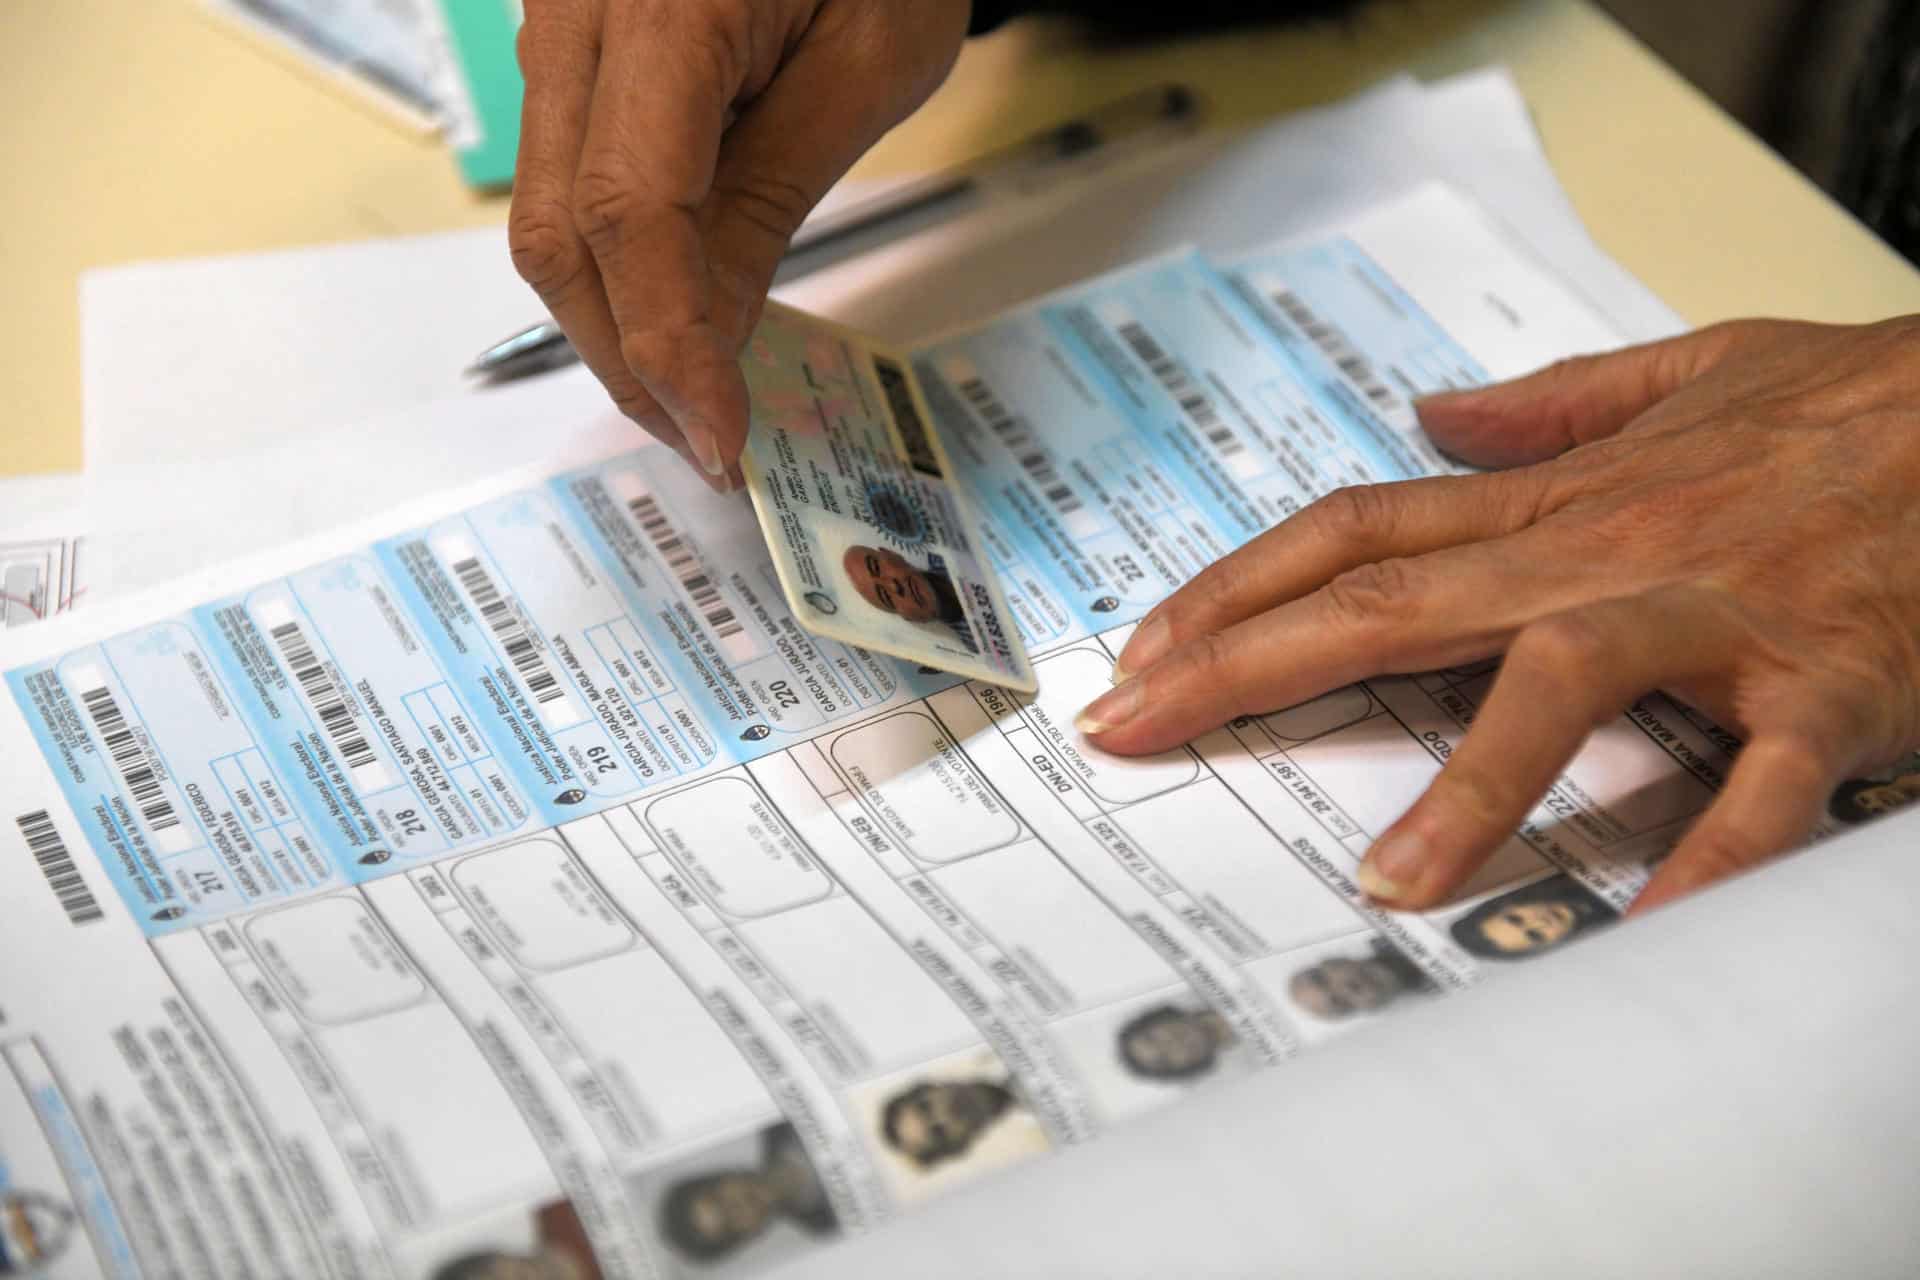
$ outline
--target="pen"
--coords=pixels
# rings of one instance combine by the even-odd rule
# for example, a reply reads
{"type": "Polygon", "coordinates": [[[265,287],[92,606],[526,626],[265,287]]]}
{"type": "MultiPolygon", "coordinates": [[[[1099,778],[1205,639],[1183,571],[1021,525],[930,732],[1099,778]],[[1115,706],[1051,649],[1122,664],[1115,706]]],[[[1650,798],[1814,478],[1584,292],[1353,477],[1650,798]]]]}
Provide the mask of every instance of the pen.
{"type": "MultiPolygon", "coordinates": [[[[973,176],[948,172],[910,183],[856,203],[827,217],[807,221],[789,243],[788,260],[811,249],[836,241],[968,193],[977,185],[973,176]]],[[[556,322],[547,319],[511,335],[481,352],[464,372],[487,383],[501,383],[563,367],[579,358],[556,322]]]]}
{"type": "MultiPolygon", "coordinates": [[[[823,265],[826,256],[816,251],[884,227],[908,225],[910,215],[923,214],[993,187],[1025,195],[1070,169],[1122,149],[1120,144],[1145,140],[1164,132],[1186,133],[1199,121],[1200,101],[1189,87],[1170,83],[1132,94],[969,162],[890,189],[821,218],[810,219],[793,238],[785,262],[823,265]]],[[[517,332],[480,352],[465,373],[489,384],[511,381],[574,363],[579,358],[556,323],[549,319],[517,332]]],[[[789,269],[786,279],[800,273],[789,269]]]]}

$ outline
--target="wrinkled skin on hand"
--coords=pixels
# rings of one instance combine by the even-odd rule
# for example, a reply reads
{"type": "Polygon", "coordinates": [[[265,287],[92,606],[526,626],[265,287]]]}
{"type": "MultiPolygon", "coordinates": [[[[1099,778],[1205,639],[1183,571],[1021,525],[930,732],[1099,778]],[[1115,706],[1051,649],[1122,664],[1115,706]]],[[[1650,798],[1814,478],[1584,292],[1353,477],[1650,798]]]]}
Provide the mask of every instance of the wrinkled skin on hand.
{"type": "Polygon", "coordinates": [[[1504,653],[1504,663],[1472,726],[1427,791],[1371,848],[1361,870],[1362,887],[1385,905],[1421,909],[1444,901],[1525,819],[1592,730],[1656,688],[1691,702],[1746,739],[1723,790],[1660,867],[1634,907],[1643,910],[1779,854],[1805,838],[1842,778],[1886,765],[1920,742],[1920,316],[1855,328],[1748,320],[1605,356],[1571,360],[1509,384],[1423,400],[1420,420],[1439,447],[1467,461],[1508,470],[1337,491],[1208,568],[1143,619],[1116,663],[1117,686],[1083,711],[1081,726],[1101,747],[1121,754],[1160,751],[1237,716],[1290,705],[1363,677],[1452,666],[1504,653]]]}
{"type": "Polygon", "coordinates": [[[758,318],[775,268],[804,216],[864,150],[923,101],[947,74],[965,34],[971,0],[526,0],[518,50],[526,88],[509,232],[513,260],[622,411],[696,465],[718,490],[739,484],[737,461],[747,430],[747,394],[736,359],[758,318]]]}

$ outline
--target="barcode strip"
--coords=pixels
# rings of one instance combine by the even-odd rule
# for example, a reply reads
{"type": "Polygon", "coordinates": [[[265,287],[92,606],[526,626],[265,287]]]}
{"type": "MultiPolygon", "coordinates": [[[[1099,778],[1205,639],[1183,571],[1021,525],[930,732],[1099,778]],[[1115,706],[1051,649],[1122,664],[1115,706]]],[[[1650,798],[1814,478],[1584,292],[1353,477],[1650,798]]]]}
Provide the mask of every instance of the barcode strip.
{"type": "Polygon", "coordinates": [[[26,842],[28,850],[42,872],[71,923],[76,926],[104,919],[104,913],[82,878],[72,857],[47,811],[41,810],[17,816],[15,820],[26,842]]]}
{"type": "Polygon", "coordinates": [[[909,382],[902,368],[892,360],[875,355],[874,368],[886,396],[910,463],[914,470],[935,478],[943,477],[924,421],[914,400],[909,382]]]}
{"type": "Polygon", "coordinates": [[[297,621],[290,621],[271,628],[270,633],[328,736],[350,772],[378,764],[378,756],[356,720],[352,707],[316,654],[297,621]]]}
{"type": "Polygon", "coordinates": [[[528,693],[544,705],[565,698],[565,689],[551,671],[538,645],[521,621],[510,600],[499,591],[488,572],[475,556],[453,562],[451,567],[526,686],[528,693]]]}
{"type": "Polygon", "coordinates": [[[717,638],[724,641],[742,632],[743,626],[692,548],[675,528],[654,496],[643,492],[628,500],[628,509],[650,541],[661,560],[678,581],[717,638]]]}
{"type": "Polygon", "coordinates": [[[113,767],[151,831],[157,832],[179,826],[178,817],[164,791],[163,785],[142,744],[128,725],[109,689],[103,685],[80,691],[83,705],[103,740],[113,767]]]}
{"type": "Polygon", "coordinates": [[[1012,414],[984,379],[977,376],[964,379],[958,386],[959,393],[979,419],[1014,456],[1032,482],[1063,517],[1083,510],[1083,504],[1061,477],[1050,456],[1037,442],[1025,419],[1012,414]]]}
{"type": "Polygon", "coordinates": [[[1138,321],[1128,320],[1119,326],[1120,334],[1141,361],[1148,367],[1162,387],[1179,405],[1183,413],[1221,457],[1229,458],[1244,452],[1244,446],[1217,412],[1210,397],[1196,385],[1183,367],[1169,355],[1138,321]]]}
{"type": "Polygon", "coordinates": [[[1320,318],[1307,303],[1291,290],[1283,288],[1270,293],[1271,300],[1375,406],[1382,411],[1391,410],[1399,404],[1400,398],[1376,373],[1370,360],[1356,348],[1339,327],[1320,318]]]}

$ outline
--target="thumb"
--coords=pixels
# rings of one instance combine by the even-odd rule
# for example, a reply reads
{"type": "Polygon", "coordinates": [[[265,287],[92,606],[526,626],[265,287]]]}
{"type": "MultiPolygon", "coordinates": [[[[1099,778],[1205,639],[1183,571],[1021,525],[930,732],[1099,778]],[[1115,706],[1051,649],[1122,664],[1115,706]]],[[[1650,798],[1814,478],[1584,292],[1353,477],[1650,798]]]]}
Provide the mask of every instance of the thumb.
{"type": "Polygon", "coordinates": [[[1717,364],[1744,339],[1740,325],[1722,324],[1674,338],[1602,354],[1569,358],[1520,378],[1484,387],[1427,396],[1415,404],[1422,426],[1442,452],[1478,466],[1505,467],[1541,461],[1588,442],[1611,436],[1717,364]]]}
{"type": "MultiPolygon", "coordinates": [[[[739,348],[756,325],[774,274],[802,221],[827,191],[878,138],[920,104],[945,75],[964,37],[966,5],[926,6],[954,16],[950,29],[907,33],[872,30],[886,21],[891,6],[862,6],[860,19],[835,21],[832,6],[809,28],[765,90],[741,111],[722,143],[710,193],[700,213],[716,326],[739,348]]],[[[744,421],[739,439],[720,439],[722,457],[733,462],[744,442],[744,421]]]]}

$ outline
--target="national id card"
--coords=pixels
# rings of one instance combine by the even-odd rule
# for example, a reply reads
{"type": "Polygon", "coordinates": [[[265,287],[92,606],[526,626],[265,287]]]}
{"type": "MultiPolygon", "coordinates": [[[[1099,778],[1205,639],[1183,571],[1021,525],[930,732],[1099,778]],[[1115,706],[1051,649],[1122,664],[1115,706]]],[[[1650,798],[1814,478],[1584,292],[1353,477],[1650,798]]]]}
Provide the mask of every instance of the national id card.
{"type": "Polygon", "coordinates": [[[793,613],[803,627],[834,640],[1020,691],[1035,692],[1036,678],[976,525],[936,431],[909,360],[831,323],[771,302],[741,361],[752,399],[752,424],[741,465],[775,567],[793,613]]]}

